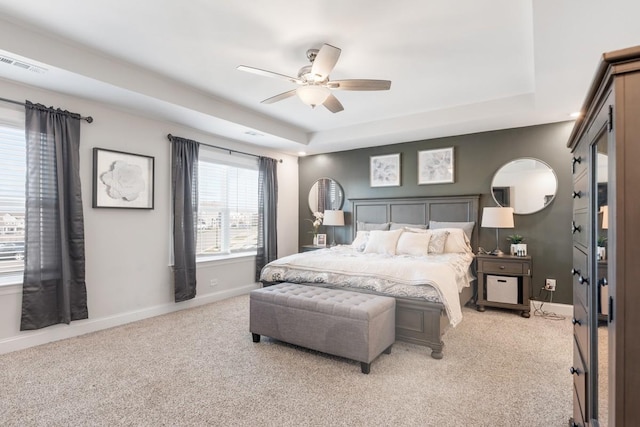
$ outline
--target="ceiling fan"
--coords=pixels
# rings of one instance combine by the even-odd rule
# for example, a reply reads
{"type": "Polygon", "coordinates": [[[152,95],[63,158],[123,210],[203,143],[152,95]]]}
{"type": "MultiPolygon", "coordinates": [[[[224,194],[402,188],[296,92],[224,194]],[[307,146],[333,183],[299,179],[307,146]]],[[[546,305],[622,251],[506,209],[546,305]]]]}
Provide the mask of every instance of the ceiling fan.
{"type": "Polygon", "coordinates": [[[298,72],[298,77],[293,77],[244,65],[237,66],[238,70],[249,72],[264,76],[282,79],[297,84],[297,88],[274,96],[260,102],[266,104],[274,103],[296,95],[306,104],[312,107],[322,104],[332,113],[336,113],[345,109],[330,90],[342,90],[363,91],[390,90],[391,81],[387,80],[354,79],[340,80],[329,80],[329,75],[335,66],[342,50],[329,44],[324,44],[320,49],[310,49],[305,53],[311,64],[302,67],[298,72]]]}

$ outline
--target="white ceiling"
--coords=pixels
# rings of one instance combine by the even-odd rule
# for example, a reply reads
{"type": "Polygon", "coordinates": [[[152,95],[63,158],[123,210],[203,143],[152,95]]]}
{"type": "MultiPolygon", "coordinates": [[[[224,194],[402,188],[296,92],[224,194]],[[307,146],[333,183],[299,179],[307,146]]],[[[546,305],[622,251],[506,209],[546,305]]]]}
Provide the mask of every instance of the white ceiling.
{"type": "Polygon", "coordinates": [[[318,153],[569,120],[569,113],[580,109],[601,53],[640,44],[640,2],[636,0],[407,0],[240,1],[204,0],[175,1],[171,0],[32,0],[28,1],[0,0],[0,54],[47,68],[49,72],[38,74],[0,63],[0,77],[108,103],[235,140],[271,147],[286,152],[318,153]],[[325,42],[343,49],[331,79],[371,78],[392,80],[390,92],[334,92],[346,109],[336,115],[321,107],[312,110],[295,97],[267,106],[259,101],[294,88],[294,84],[235,70],[241,64],[295,76],[299,68],[307,64],[306,49],[319,47],[325,42]]]}

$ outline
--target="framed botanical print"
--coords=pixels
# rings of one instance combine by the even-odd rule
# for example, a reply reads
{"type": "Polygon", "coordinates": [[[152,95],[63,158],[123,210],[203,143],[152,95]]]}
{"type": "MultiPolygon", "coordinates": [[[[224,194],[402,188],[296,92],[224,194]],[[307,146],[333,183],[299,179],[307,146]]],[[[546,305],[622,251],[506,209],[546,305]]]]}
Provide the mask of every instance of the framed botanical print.
{"type": "Polygon", "coordinates": [[[400,186],[401,169],[400,160],[400,153],[387,155],[373,156],[370,157],[370,187],[400,186]]]}
{"type": "Polygon", "coordinates": [[[454,183],[454,147],[449,148],[418,151],[418,184],[429,184],[454,183]]]}

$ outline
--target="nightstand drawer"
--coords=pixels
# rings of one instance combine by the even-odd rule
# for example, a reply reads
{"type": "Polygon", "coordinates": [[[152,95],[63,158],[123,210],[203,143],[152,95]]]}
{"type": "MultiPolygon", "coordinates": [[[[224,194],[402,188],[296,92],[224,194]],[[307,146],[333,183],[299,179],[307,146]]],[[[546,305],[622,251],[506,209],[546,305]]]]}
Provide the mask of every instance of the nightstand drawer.
{"type": "Polygon", "coordinates": [[[478,270],[486,273],[509,274],[528,274],[528,272],[524,271],[524,267],[525,263],[517,262],[512,262],[496,260],[494,261],[485,260],[481,260],[478,267],[478,270]]]}

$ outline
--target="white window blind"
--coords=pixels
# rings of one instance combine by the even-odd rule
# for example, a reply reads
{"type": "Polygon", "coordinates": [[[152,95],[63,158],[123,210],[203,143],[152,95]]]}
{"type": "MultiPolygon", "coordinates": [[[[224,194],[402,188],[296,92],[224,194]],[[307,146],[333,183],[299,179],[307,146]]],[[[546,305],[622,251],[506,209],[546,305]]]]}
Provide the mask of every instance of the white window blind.
{"type": "Polygon", "coordinates": [[[257,160],[234,157],[214,153],[201,149],[198,171],[199,197],[196,256],[200,257],[245,252],[255,252],[257,247],[258,205],[258,173],[257,160]]]}
{"type": "Polygon", "coordinates": [[[20,272],[24,269],[25,203],[26,159],[24,120],[24,111],[0,108],[0,277],[20,272]]]}

